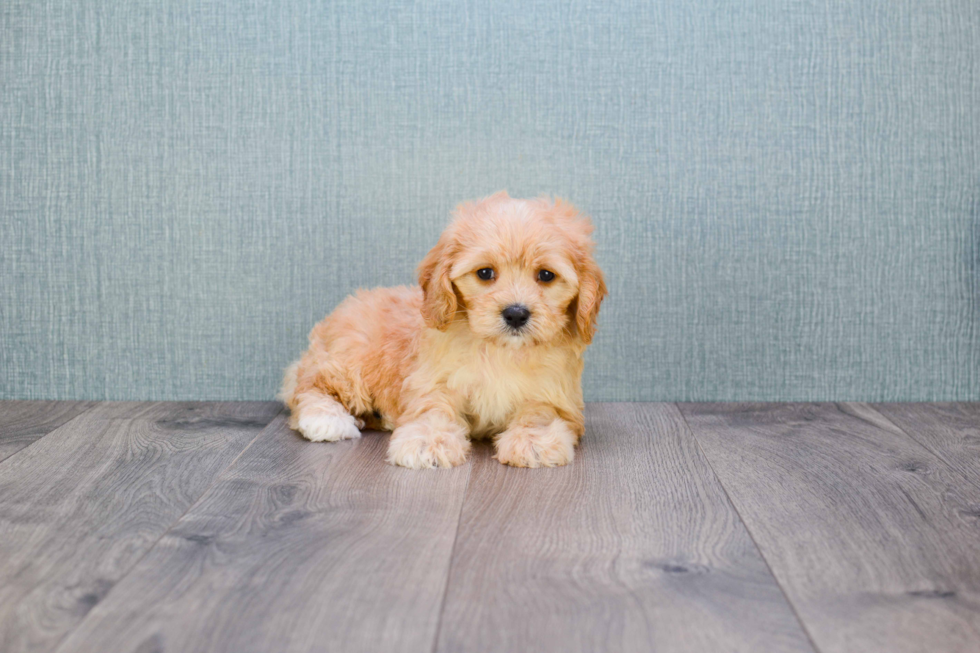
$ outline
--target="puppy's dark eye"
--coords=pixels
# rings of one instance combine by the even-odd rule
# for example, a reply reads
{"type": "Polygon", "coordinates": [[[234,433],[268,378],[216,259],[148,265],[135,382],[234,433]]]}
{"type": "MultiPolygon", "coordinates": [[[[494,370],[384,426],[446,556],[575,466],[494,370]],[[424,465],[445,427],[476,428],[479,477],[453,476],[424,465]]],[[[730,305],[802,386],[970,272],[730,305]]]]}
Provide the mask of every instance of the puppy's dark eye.
{"type": "Polygon", "coordinates": [[[555,278],[555,274],[548,270],[540,270],[537,276],[538,280],[544,282],[552,282],[555,278]]]}
{"type": "Polygon", "coordinates": [[[483,268],[478,270],[477,270],[476,274],[481,280],[488,281],[493,279],[495,275],[493,268],[483,268]]]}

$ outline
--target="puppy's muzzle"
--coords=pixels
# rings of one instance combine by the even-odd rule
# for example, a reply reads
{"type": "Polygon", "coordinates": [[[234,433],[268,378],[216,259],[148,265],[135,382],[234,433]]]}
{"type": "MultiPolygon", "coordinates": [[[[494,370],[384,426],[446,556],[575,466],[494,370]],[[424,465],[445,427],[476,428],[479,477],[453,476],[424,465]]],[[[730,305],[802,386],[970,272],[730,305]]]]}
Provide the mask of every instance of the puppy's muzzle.
{"type": "Polygon", "coordinates": [[[518,330],[525,326],[529,319],[531,314],[528,308],[519,304],[513,304],[505,308],[501,314],[504,321],[511,329],[518,330]]]}

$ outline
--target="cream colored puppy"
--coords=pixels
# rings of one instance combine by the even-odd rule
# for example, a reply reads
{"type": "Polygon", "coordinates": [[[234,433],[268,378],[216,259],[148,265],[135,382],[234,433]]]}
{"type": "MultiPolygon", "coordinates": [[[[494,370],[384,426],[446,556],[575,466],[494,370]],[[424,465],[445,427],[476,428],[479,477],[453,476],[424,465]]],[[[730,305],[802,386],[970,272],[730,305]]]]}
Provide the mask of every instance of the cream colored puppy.
{"type": "Polygon", "coordinates": [[[601,301],[607,292],[602,273],[593,259],[592,223],[567,202],[547,199],[519,200],[502,193],[457,207],[453,221],[419,266],[419,287],[378,288],[349,297],[311,331],[309,350],[286,370],[281,396],[291,411],[290,425],[312,441],[333,441],[358,437],[365,426],[393,431],[388,448],[388,462],[411,468],[450,467],[465,462],[472,437],[493,437],[498,461],[520,467],[558,466],[572,462],[575,445],[584,432],[583,401],[580,381],[584,351],[592,338],[601,301]]]}

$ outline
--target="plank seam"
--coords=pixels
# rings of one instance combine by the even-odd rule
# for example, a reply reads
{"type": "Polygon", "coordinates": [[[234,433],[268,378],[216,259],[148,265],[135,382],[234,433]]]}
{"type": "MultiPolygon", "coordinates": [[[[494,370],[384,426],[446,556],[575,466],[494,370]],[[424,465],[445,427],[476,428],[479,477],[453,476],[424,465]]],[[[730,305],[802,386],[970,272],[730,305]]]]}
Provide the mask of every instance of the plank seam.
{"type": "Polygon", "coordinates": [[[822,649],[819,648],[792,600],[773,569],[763,550],[760,546],[748,523],[739,510],[729,493],[727,488],[715,470],[707,454],[703,448],[694,430],[690,425],[685,414],[675,401],[672,405],[683,421],[685,427],[693,438],[695,445],[705,461],[709,469],[721,488],[726,498],[745,529],[752,543],[776,584],[798,622],[805,636],[816,653],[821,653],[822,649]]]}
{"type": "Polygon", "coordinates": [[[37,438],[25,446],[0,460],[0,466],[19,454],[29,449],[42,440],[52,434],[68,426],[78,419],[90,412],[105,402],[101,402],[95,401],[89,406],[76,415],[52,430],[37,438]]]}
{"type": "MultiPolygon", "coordinates": [[[[284,405],[272,418],[268,424],[235,456],[233,460],[220,471],[208,485],[196,500],[192,502],[182,514],[174,520],[143,554],[136,560],[124,574],[117,579],[98,603],[103,603],[116,588],[155,548],[192,509],[198,505],[217,483],[251,446],[272,429],[277,420],[287,411],[284,405]]],[[[56,653],[64,646],[66,640],[98,609],[97,604],[77,623],[64,634],[55,646],[49,650],[56,653]]]]}
{"type": "Polygon", "coordinates": [[[872,403],[862,402],[867,407],[887,422],[892,425],[913,442],[925,450],[941,462],[950,473],[956,476],[963,478],[968,482],[980,489],[980,482],[972,478],[951,465],[944,454],[943,450],[938,450],[927,444],[927,441],[923,441],[917,438],[910,432],[877,408],[872,403]]]}
{"type": "Polygon", "coordinates": [[[456,528],[454,532],[454,539],[449,556],[449,562],[437,619],[437,624],[431,649],[432,653],[436,653],[438,647],[443,619],[455,558],[455,552],[459,537],[459,533],[462,517],[466,504],[473,473],[476,464],[473,456],[471,455],[469,462],[470,467],[457,519],[456,528]]]}

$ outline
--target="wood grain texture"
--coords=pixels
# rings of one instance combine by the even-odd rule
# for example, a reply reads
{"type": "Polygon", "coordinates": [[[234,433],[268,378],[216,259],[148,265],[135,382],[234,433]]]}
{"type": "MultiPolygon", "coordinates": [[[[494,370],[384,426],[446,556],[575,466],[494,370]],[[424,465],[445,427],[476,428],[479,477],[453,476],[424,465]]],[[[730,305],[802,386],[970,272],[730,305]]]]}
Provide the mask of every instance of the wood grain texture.
{"type": "Polygon", "coordinates": [[[217,475],[250,443],[282,408],[278,403],[207,404],[113,403],[99,405],[0,464],[0,649],[6,653],[51,650],[105,595],[203,493],[217,475]]]}
{"type": "Polygon", "coordinates": [[[541,651],[570,653],[576,651],[812,651],[806,635],[673,404],[590,404],[587,411],[588,433],[571,467],[539,470],[511,469],[491,460],[486,449],[477,457],[461,520],[436,651],[541,651]]]}
{"type": "Polygon", "coordinates": [[[974,652],[980,649],[980,549],[977,488],[947,468],[945,463],[865,404],[681,404],[681,408],[711,464],[819,649],[827,653],[850,651],[915,651],[974,652]]]}
{"type": "Polygon", "coordinates": [[[980,403],[894,403],[871,405],[874,409],[882,413],[911,437],[969,480],[980,487],[980,403]]]}
{"type": "Polygon", "coordinates": [[[371,433],[358,440],[335,443],[310,443],[288,429],[279,417],[275,429],[265,433],[221,478],[207,495],[176,525],[59,649],[62,653],[98,651],[206,652],[221,653],[317,651],[429,651],[432,647],[462,500],[471,467],[467,465],[449,470],[410,471],[384,463],[388,437],[371,433]]]}
{"type": "Polygon", "coordinates": [[[94,406],[96,402],[72,401],[10,401],[0,401],[0,462],[94,406]]]}

